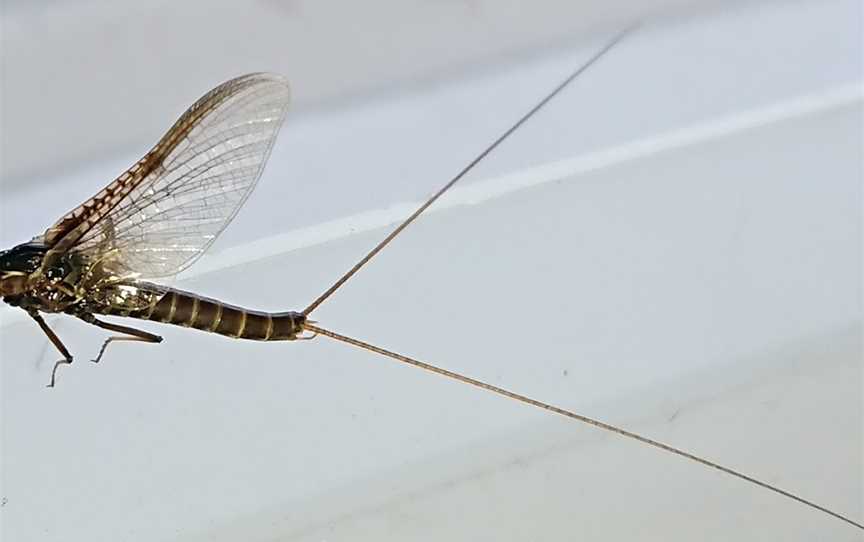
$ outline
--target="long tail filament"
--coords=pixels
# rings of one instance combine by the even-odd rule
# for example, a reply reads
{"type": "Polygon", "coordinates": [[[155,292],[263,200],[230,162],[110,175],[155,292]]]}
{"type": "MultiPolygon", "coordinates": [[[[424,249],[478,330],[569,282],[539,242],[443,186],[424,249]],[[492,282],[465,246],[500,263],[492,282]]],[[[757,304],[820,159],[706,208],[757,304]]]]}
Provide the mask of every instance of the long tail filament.
{"type": "Polygon", "coordinates": [[[384,349],[357,339],[345,336],[306,322],[303,327],[307,330],[401,362],[532,406],[540,408],[653,447],[714,469],[781,495],[836,518],[864,531],[863,524],[793,493],[753,477],[698,456],[692,453],[587,416],[583,415],[549,404],[528,397],[416,359],[384,349]]]}

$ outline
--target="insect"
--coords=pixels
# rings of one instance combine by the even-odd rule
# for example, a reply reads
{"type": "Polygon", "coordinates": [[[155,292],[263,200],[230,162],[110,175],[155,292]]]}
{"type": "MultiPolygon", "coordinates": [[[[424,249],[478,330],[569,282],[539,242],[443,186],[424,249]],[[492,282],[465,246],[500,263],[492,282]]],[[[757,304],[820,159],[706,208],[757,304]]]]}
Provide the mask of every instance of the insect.
{"type": "Polygon", "coordinates": [[[605,423],[325,329],[308,319],[313,312],[454,184],[592,63],[617,43],[617,38],[559,85],[304,310],[268,313],[237,307],[148,281],[173,275],[189,266],[211,245],[250,194],[262,172],[289,105],[288,85],[280,77],[266,74],[252,74],[226,82],[203,97],[188,110],[150,152],[122,176],[46,230],[43,235],[0,254],[0,293],[8,304],[22,308],[37,323],[64,357],[53,366],[49,386],[54,386],[59,366],[72,363],[72,355],[43,319],[41,313],[63,313],[121,335],[106,340],[95,360],[101,360],[111,342],[122,340],[158,343],[161,337],[129,326],[113,324],[99,318],[106,315],[178,325],[236,338],[267,341],[302,340],[323,335],[646,444],[712,468],[800,502],[862,529],[861,523],[770,484],[660,442],[605,423]]]}

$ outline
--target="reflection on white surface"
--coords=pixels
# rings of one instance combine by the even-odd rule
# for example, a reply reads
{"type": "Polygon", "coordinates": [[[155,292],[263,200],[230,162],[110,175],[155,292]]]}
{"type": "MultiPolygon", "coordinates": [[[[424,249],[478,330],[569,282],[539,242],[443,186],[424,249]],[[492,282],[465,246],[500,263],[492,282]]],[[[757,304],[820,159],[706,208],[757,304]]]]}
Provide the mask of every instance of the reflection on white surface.
{"type": "MultiPolygon", "coordinates": [[[[765,479],[860,520],[862,515],[861,194],[861,100],[848,99],[802,113],[537,185],[425,216],[316,313],[315,318],[332,328],[544,400],[627,427],[765,479]]],[[[4,534],[10,540],[766,540],[855,540],[861,537],[847,526],[773,495],[682,460],[323,339],[298,344],[237,342],[184,329],[141,324],[166,338],[161,345],[115,344],[99,367],[85,362],[100,346],[103,333],[71,319],[50,320],[78,359],[59,374],[59,388],[43,389],[56,355],[31,322],[4,319],[2,341],[4,534]]],[[[236,223],[235,251],[254,239],[418,197],[489,139],[475,132],[475,144],[450,153],[447,140],[422,145],[427,156],[439,148],[448,160],[404,162],[405,173],[296,153],[271,163],[261,186],[285,185],[257,197],[236,223]],[[258,227],[306,206],[314,209],[275,228],[258,227]],[[291,160],[317,162],[299,177],[285,172],[291,160]],[[320,183],[304,175],[329,165],[331,178],[320,183]]],[[[275,310],[304,307],[386,231],[370,230],[188,278],[178,286],[240,305],[275,310]]],[[[594,117],[612,116],[624,96],[640,95],[631,64],[617,64],[611,54],[605,68],[585,75],[608,98],[585,105],[578,90],[533,125],[544,141],[559,141],[560,147],[538,157],[515,151],[534,139],[526,132],[475,178],[486,179],[609,146],[587,144],[568,155],[567,144],[595,128],[573,121],[589,107],[594,117]]],[[[754,102],[746,91],[719,110],[694,109],[681,127],[803,96],[828,95],[860,80],[860,73],[811,63],[797,58],[802,84],[792,92],[787,80],[754,102]]],[[[691,47],[719,48],[694,70],[740,60],[705,36],[691,47]]],[[[678,100],[716,104],[704,92],[665,75],[678,100]]],[[[677,32],[642,39],[639,50],[688,39],[698,32],[684,24],[677,32]]],[[[71,182],[68,194],[95,192],[92,177],[71,182]]],[[[33,210],[29,205],[20,233],[38,231],[33,210]]],[[[680,111],[662,99],[654,114],[680,111]]],[[[345,118],[345,130],[359,130],[358,116],[345,118]]],[[[65,190],[51,205],[68,206],[65,190]]],[[[762,28],[778,51],[776,34],[762,28]]],[[[819,10],[800,8],[811,21],[819,10]]]]}

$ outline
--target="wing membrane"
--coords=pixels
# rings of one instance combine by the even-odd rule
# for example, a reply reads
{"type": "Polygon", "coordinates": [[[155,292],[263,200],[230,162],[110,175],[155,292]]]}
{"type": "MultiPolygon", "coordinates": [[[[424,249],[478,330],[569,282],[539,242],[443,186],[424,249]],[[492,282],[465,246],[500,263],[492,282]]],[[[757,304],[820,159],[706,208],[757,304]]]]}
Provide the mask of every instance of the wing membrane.
{"type": "Polygon", "coordinates": [[[93,259],[103,259],[107,253],[127,272],[153,278],[173,275],[190,265],[207,249],[235,215],[254,187],[260,176],[287,111],[290,96],[287,84],[281,77],[271,74],[250,74],[229,81],[212,90],[190,107],[145,157],[98,194],[65,216],[44,234],[45,242],[56,251],[74,250],[93,259]]]}

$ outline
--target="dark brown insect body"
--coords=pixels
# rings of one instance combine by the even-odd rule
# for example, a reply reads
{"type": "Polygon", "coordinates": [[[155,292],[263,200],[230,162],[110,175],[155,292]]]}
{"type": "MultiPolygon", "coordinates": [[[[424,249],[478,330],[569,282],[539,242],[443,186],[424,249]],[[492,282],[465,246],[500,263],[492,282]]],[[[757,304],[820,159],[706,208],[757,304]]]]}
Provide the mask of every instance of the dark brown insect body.
{"type": "Polygon", "coordinates": [[[0,291],[5,302],[30,312],[67,313],[92,323],[91,315],[109,315],[134,318],[187,327],[236,338],[269,341],[298,339],[306,319],[302,314],[293,311],[276,313],[263,312],[241,308],[195,294],[142,281],[115,278],[102,267],[88,264],[85,259],[73,252],[68,254],[50,267],[42,267],[47,249],[44,245],[30,242],[0,253],[0,269],[5,270],[0,280],[0,291]]]}
{"type": "MultiPolygon", "coordinates": [[[[59,274],[55,271],[43,274],[38,270],[31,274],[12,275],[2,278],[2,292],[19,291],[3,298],[8,304],[32,311],[65,313],[92,322],[90,315],[107,315],[134,318],[187,327],[235,338],[266,341],[295,340],[302,332],[306,317],[295,311],[272,313],[246,309],[188,292],[142,281],[109,281],[105,284],[90,284],[88,279],[93,273],[85,267],[70,267],[72,272],[59,274]]],[[[33,244],[21,245],[29,249],[33,244]]],[[[6,254],[0,254],[1,261],[6,254]]]]}
{"type": "Polygon", "coordinates": [[[304,328],[305,318],[302,314],[292,311],[276,313],[261,312],[241,308],[178,290],[171,289],[165,293],[151,310],[124,315],[193,328],[235,338],[269,341],[296,340],[304,328]]]}
{"type": "MultiPolygon", "coordinates": [[[[72,362],[70,354],[39,313],[66,313],[87,322],[123,334],[107,340],[97,360],[112,340],[162,341],[158,335],[96,319],[97,315],[121,316],[183,326],[237,338],[259,340],[294,340],[300,338],[306,318],[298,312],[270,313],[248,310],[140,279],[173,276],[196,260],[232,219],[257,182],[286,113],[290,94],[285,80],[272,74],[251,74],[228,81],[205,95],[185,112],[153,149],[121,176],[83,204],[74,209],[33,240],[0,253],[0,293],[6,303],[22,308],[39,324],[64,357],[57,364],[72,362]]],[[[56,365],[49,384],[55,381],[56,365]]]]}
{"type": "Polygon", "coordinates": [[[161,342],[161,337],[148,332],[100,320],[100,315],[125,317],[193,328],[234,338],[269,341],[306,339],[320,334],[622,436],[687,459],[764,488],[864,529],[863,524],[777,487],[672,446],[629,431],[391,351],[313,325],[308,316],[417,217],[523,123],[623,37],[623,32],[573,73],[445,185],[302,312],[270,313],[244,309],[150,281],[175,275],[199,257],[232,219],[257,183],[287,110],[289,95],[287,83],[280,77],[268,74],[252,74],[233,79],[212,90],[189,108],[152,150],[116,180],[31,241],[0,253],[0,295],[6,303],[24,309],[39,325],[63,356],[55,365],[49,385],[53,385],[58,365],[72,362],[72,356],[42,318],[41,313],[64,313],[121,335],[107,339],[95,361],[99,360],[110,342],[118,340],[161,342]]]}

